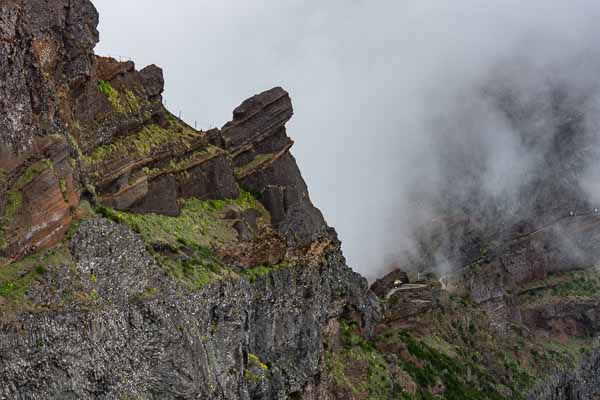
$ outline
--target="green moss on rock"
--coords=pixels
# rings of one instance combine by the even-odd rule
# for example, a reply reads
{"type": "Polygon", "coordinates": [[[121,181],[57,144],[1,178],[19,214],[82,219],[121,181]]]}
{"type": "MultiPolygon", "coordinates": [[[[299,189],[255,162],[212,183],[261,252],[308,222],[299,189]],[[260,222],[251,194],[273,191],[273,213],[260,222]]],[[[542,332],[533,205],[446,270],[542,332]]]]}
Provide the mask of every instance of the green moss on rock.
{"type": "MultiPolygon", "coordinates": [[[[158,263],[163,266],[170,275],[190,289],[197,289],[217,280],[228,278],[239,279],[239,275],[221,262],[213,253],[211,249],[220,245],[235,243],[239,235],[233,227],[233,220],[223,219],[221,214],[226,210],[241,212],[248,209],[255,209],[259,211],[259,224],[268,222],[268,213],[260,203],[248,193],[242,192],[238,198],[222,200],[201,200],[193,198],[181,201],[181,214],[176,217],[154,214],[136,214],[124,212],[101,206],[97,208],[97,212],[107,218],[119,223],[125,224],[140,235],[150,249],[157,247],[169,249],[167,252],[155,251],[154,255],[158,263]]],[[[276,266],[263,266],[243,271],[242,275],[252,282],[258,277],[284,267],[284,263],[276,266]]]]}
{"type": "Polygon", "coordinates": [[[144,168],[143,171],[147,176],[152,177],[167,173],[179,173],[187,171],[194,163],[196,161],[203,159],[208,159],[218,154],[221,150],[214,146],[209,146],[205,149],[199,150],[186,157],[179,159],[174,159],[166,166],[158,168],[144,168]]]}
{"type": "Polygon", "coordinates": [[[375,348],[374,343],[367,340],[358,335],[355,327],[341,320],[340,329],[343,348],[339,351],[326,353],[325,360],[325,365],[330,378],[336,386],[343,388],[357,396],[371,400],[380,400],[409,398],[404,390],[394,382],[393,373],[384,356],[375,348]],[[362,374],[357,373],[356,366],[361,366],[366,373],[362,374]]]}
{"type": "Polygon", "coordinates": [[[141,103],[139,98],[129,89],[125,89],[124,91],[125,95],[125,100],[127,105],[130,112],[139,112],[141,108],[141,103]]]}
{"type": "Polygon", "coordinates": [[[252,383],[256,384],[262,380],[262,377],[248,369],[244,369],[244,381],[247,383],[252,383]]]}
{"type": "Polygon", "coordinates": [[[67,247],[64,243],[55,248],[29,256],[22,260],[10,264],[0,268],[0,297],[6,302],[14,304],[22,304],[25,299],[28,290],[34,282],[42,280],[49,267],[53,265],[66,265],[70,266],[75,264],[67,247]]]}
{"type": "Polygon", "coordinates": [[[532,282],[520,291],[519,296],[523,304],[530,306],[545,304],[558,300],[570,299],[575,300],[592,300],[596,298],[600,292],[600,271],[596,268],[589,268],[577,271],[568,271],[552,275],[541,281],[532,282]]]}
{"type": "Polygon", "coordinates": [[[509,359],[505,362],[512,375],[503,382],[504,377],[492,373],[467,356],[472,349],[462,352],[449,354],[428,344],[403,330],[395,328],[382,333],[373,340],[364,339],[354,324],[341,321],[340,326],[341,349],[326,352],[325,364],[330,381],[337,387],[350,392],[359,397],[373,400],[398,399],[430,400],[435,399],[458,400],[494,400],[523,398],[524,388],[532,384],[531,378],[516,361],[509,359]]]}
{"type": "Polygon", "coordinates": [[[248,193],[242,192],[237,199],[215,200],[204,201],[194,198],[186,199],[181,202],[181,212],[179,216],[174,217],[157,214],[136,214],[118,211],[105,207],[99,207],[98,211],[106,217],[120,223],[124,223],[140,234],[147,243],[163,243],[175,246],[182,242],[193,243],[206,247],[212,247],[213,245],[234,242],[237,238],[237,233],[233,227],[231,221],[220,218],[219,212],[223,211],[226,207],[240,211],[252,208],[259,210],[264,219],[268,214],[262,205],[248,193]]]}
{"type": "Polygon", "coordinates": [[[289,263],[283,262],[283,263],[272,265],[263,265],[241,271],[241,275],[246,278],[249,282],[254,284],[259,278],[270,275],[275,272],[284,269],[292,267],[289,263]]]}
{"type": "Polygon", "coordinates": [[[97,147],[90,155],[84,158],[87,163],[94,165],[109,159],[123,155],[135,158],[142,158],[150,155],[154,152],[163,149],[167,143],[178,144],[189,147],[192,139],[197,138],[201,133],[192,129],[177,121],[171,121],[169,128],[164,128],[154,124],[146,126],[135,134],[122,137],[113,143],[97,147]]]}
{"type": "Polygon", "coordinates": [[[252,367],[256,367],[259,368],[263,370],[267,370],[269,369],[268,365],[262,362],[259,357],[254,354],[250,353],[248,353],[248,365],[252,367]]]}
{"type": "Polygon", "coordinates": [[[123,106],[121,103],[119,93],[107,82],[103,80],[97,81],[97,86],[100,92],[105,95],[114,110],[118,112],[126,112],[123,106]]]}
{"type": "Polygon", "coordinates": [[[221,263],[219,259],[208,249],[204,247],[195,245],[187,245],[183,251],[186,257],[171,257],[163,255],[159,253],[154,254],[159,264],[174,278],[186,287],[191,290],[199,289],[211,283],[227,278],[234,278],[235,274],[231,270],[221,263]]]}

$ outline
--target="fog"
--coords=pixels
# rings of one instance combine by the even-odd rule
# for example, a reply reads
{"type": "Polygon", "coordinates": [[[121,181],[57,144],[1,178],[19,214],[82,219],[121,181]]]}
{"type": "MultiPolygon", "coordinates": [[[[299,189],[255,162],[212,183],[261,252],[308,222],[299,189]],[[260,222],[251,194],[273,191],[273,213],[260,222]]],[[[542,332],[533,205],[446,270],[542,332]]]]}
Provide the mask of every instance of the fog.
{"type": "MultiPolygon", "coordinates": [[[[339,234],[350,266],[370,278],[377,277],[398,256],[415,250],[414,232],[450,208],[491,220],[527,212],[521,189],[539,178],[553,135],[539,134],[531,145],[522,132],[547,132],[554,126],[552,95],[548,82],[573,89],[565,107],[585,107],[591,116],[597,107],[595,88],[600,67],[600,5],[597,1],[497,0],[392,0],[383,1],[249,0],[179,0],[175,2],[95,0],[101,16],[99,54],[134,60],[139,68],[154,62],[165,70],[167,108],[199,128],[218,127],[230,119],[232,109],[249,96],[280,84],[290,92],[296,113],[287,130],[296,142],[293,149],[314,202],[339,234]],[[507,95],[530,113],[516,125],[506,118],[506,108],[494,100],[507,95]]],[[[591,199],[600,199],[600,169],[586,164],[579,179],[591,199]]],[[[594,118],[585,118],[586,131],[593,133],[597,125],[594,118]]],[[[440,254],[437,263],[447,270],[449,261],[440,254]]]]}

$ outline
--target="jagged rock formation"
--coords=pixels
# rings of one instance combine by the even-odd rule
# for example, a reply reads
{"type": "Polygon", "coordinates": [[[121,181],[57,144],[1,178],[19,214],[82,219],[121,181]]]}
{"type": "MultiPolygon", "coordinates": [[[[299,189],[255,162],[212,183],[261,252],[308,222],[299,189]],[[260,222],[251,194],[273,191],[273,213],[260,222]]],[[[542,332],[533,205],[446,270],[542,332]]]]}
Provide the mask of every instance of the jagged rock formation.
{"type": "Polygon", "coordinates": [[[153,65],[136,72],[133,62],[121,62],[93,55],[92,49],[97,40],[97,14],[89,1],[72,4],[57,2],[12,2],[4,7],[3,47],[4,97],[18,100],[3,103],[2,169],[1,202],[4,255],[13,259],[56,244],[65,233],[81,194],[92,201],[124,211],[179,216],[181,199],[230,199],[239,197],[241,188],[258,196],[271,214],[273,225],[285,240],[296,245],[306,245],[328,233],[322,214],[311,204],[306,186],[290,152],[292,142],[285,133],[285,124],[293,114],[290,97],[282,88],[276,88],[246,101],[234,111],[234,119],[220,131],[200,132],[192,129],[167,111],[160,101],[164,83],[160,68],[153,65]],[[26,76],[19,73],[24,69],[32,72],[26,76]],[[56,35],[57,30],[69,33],[63,36],[56,35]],[[13,60],[11,53],[18,53],[20,58],[13,60]]]}
{"type": "Polygon", "coordinates": [[[307,386],[318,384],[323,365],[323,343],[327,326],[343,314],[356,319],[366,334],[372,331],[378,309],[364,279],[347,268],[336,236],[312,202],[290,149],[293,143],[284,129],[293,112],[290,96],[278,87],[243,102],[222,130],[197,131],[175,117],[162,105],[163,78],[161,69],[153,65],[137,71],[134,64],[93,55],[99,17],[89,0],[5,1],[0,6],[0,212],[1,218],[0,317],[0,398],[44,399],[141,398],[273,399],[298,398],[307,386]]]}
{"type": "Polygon", "coordinates": [[[292,156],[289,151],[294,142],[286,135],[284,124],[292,117],[292,110],[289,96],[283,89],[277,88],[271,91],[247,100],[234,110],[234,119],[223,127],[223,145],[232,155],[233,163],[236,168],[236,175],[242,187],[253,193],[259,193],[266,207],[271,214],[273,223],[284,237],[298,244],[307,244],[323,233],[326,227],[321,212],[308,201],[308,191],[292,156]]]}

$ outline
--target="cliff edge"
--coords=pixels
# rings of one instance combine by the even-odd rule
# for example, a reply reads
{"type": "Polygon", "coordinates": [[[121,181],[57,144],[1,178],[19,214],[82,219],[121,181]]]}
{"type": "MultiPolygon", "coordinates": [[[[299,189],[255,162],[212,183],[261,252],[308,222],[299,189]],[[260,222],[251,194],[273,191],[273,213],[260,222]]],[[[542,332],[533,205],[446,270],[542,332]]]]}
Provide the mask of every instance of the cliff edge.
{"type": "Polygon", "coordinates": [[[347,315],[359,320],[366,335],[372,331],[378,307],[364,279],[347,268],[337,236],[311,202],[305,182],[290,151],[293,143],[284,126],[294,113],[289,94],[281,88],[274,88],[244,101],[221,130],[197,131],[170,113],[162,104],[163,78],[161,69],[152,65],[138,71],[133,64],[95,55],[98,15],[89,0],[5,1],[0,9],[0,245],[0,398],[44,399],[141,398],[280,399],[300,396],[306,386],[317,384],[323,367],[323,339],[339,316],[347,315]]]}

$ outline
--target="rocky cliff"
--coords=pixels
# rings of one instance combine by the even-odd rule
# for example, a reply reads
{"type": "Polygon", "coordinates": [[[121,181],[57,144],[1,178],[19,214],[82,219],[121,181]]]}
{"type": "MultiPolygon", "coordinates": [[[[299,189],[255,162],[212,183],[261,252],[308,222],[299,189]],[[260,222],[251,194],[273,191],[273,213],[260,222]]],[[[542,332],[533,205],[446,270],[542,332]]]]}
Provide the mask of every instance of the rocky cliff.
{"type": "MultiPolygon", "coordinates": [[[[8,0],[0,3],[0,399],[304,399],[308,400],[385,399],[584,399],[600,393],[594,366],[598,364],[593,339],[599,332],[598,299],[600,276],[591,266],[597,261],[598,214],[583,197],[574,177],[589,153],[562,151],[565,143],[578,144],[581,120],[571,108],[582,104],[556,99],[557,140],[548,148],[548,163],[559,165],[538,176],[535,194],[510,220],[491,220],[476,209],[465,209],[458,215],[441,214],[444,230],[426,228],[419,257],[400,263],[408,272],[397,270],[368,288],[367,282],[346,265],[336,234],[313,204],[291,151],[293,144],[285,129],[294,112],[289,94],[277,87],[242,102],[222,129],[197,131],[170,113],[161,102],[164,83],[161,69],[153,65],[137,70],[134,64],[94,55],[93,49],[98,40],[96,9],[88,0],[8,0]],[[435,254],[442,254],[460,267],[441,276],[434,273],[435,254]],[[561,179],[551,173],[563,168],[573,171],[561,179]]],[[[507,106],[506,111],[526,127],[529,116],[507,106]]]]}
{"type": "Polygon", "coordinates": [[[161,70],[153,65],[137,71],[133,63],[95,56],[98,15],[90,1],[3,1],[0,10],[0,132],[0,197],[2,265],[0,269],[0,398],[38,399],[145,398],[278,399],[299,397],[307,386],[317,384],[323,365],[323,341],[329,325],[343,314],[359,320],[365,333],[372,331],[377,308],[364,279],[347,268],[334,230],[328,227],[321,213],[313,206],[291,151],[292,143],[284,128],[293,113],[290,97],[282,88],[275,88],[242,102],[224,128],[198,132],[171,114],[162,104],[163,79],[161,70]]]}

